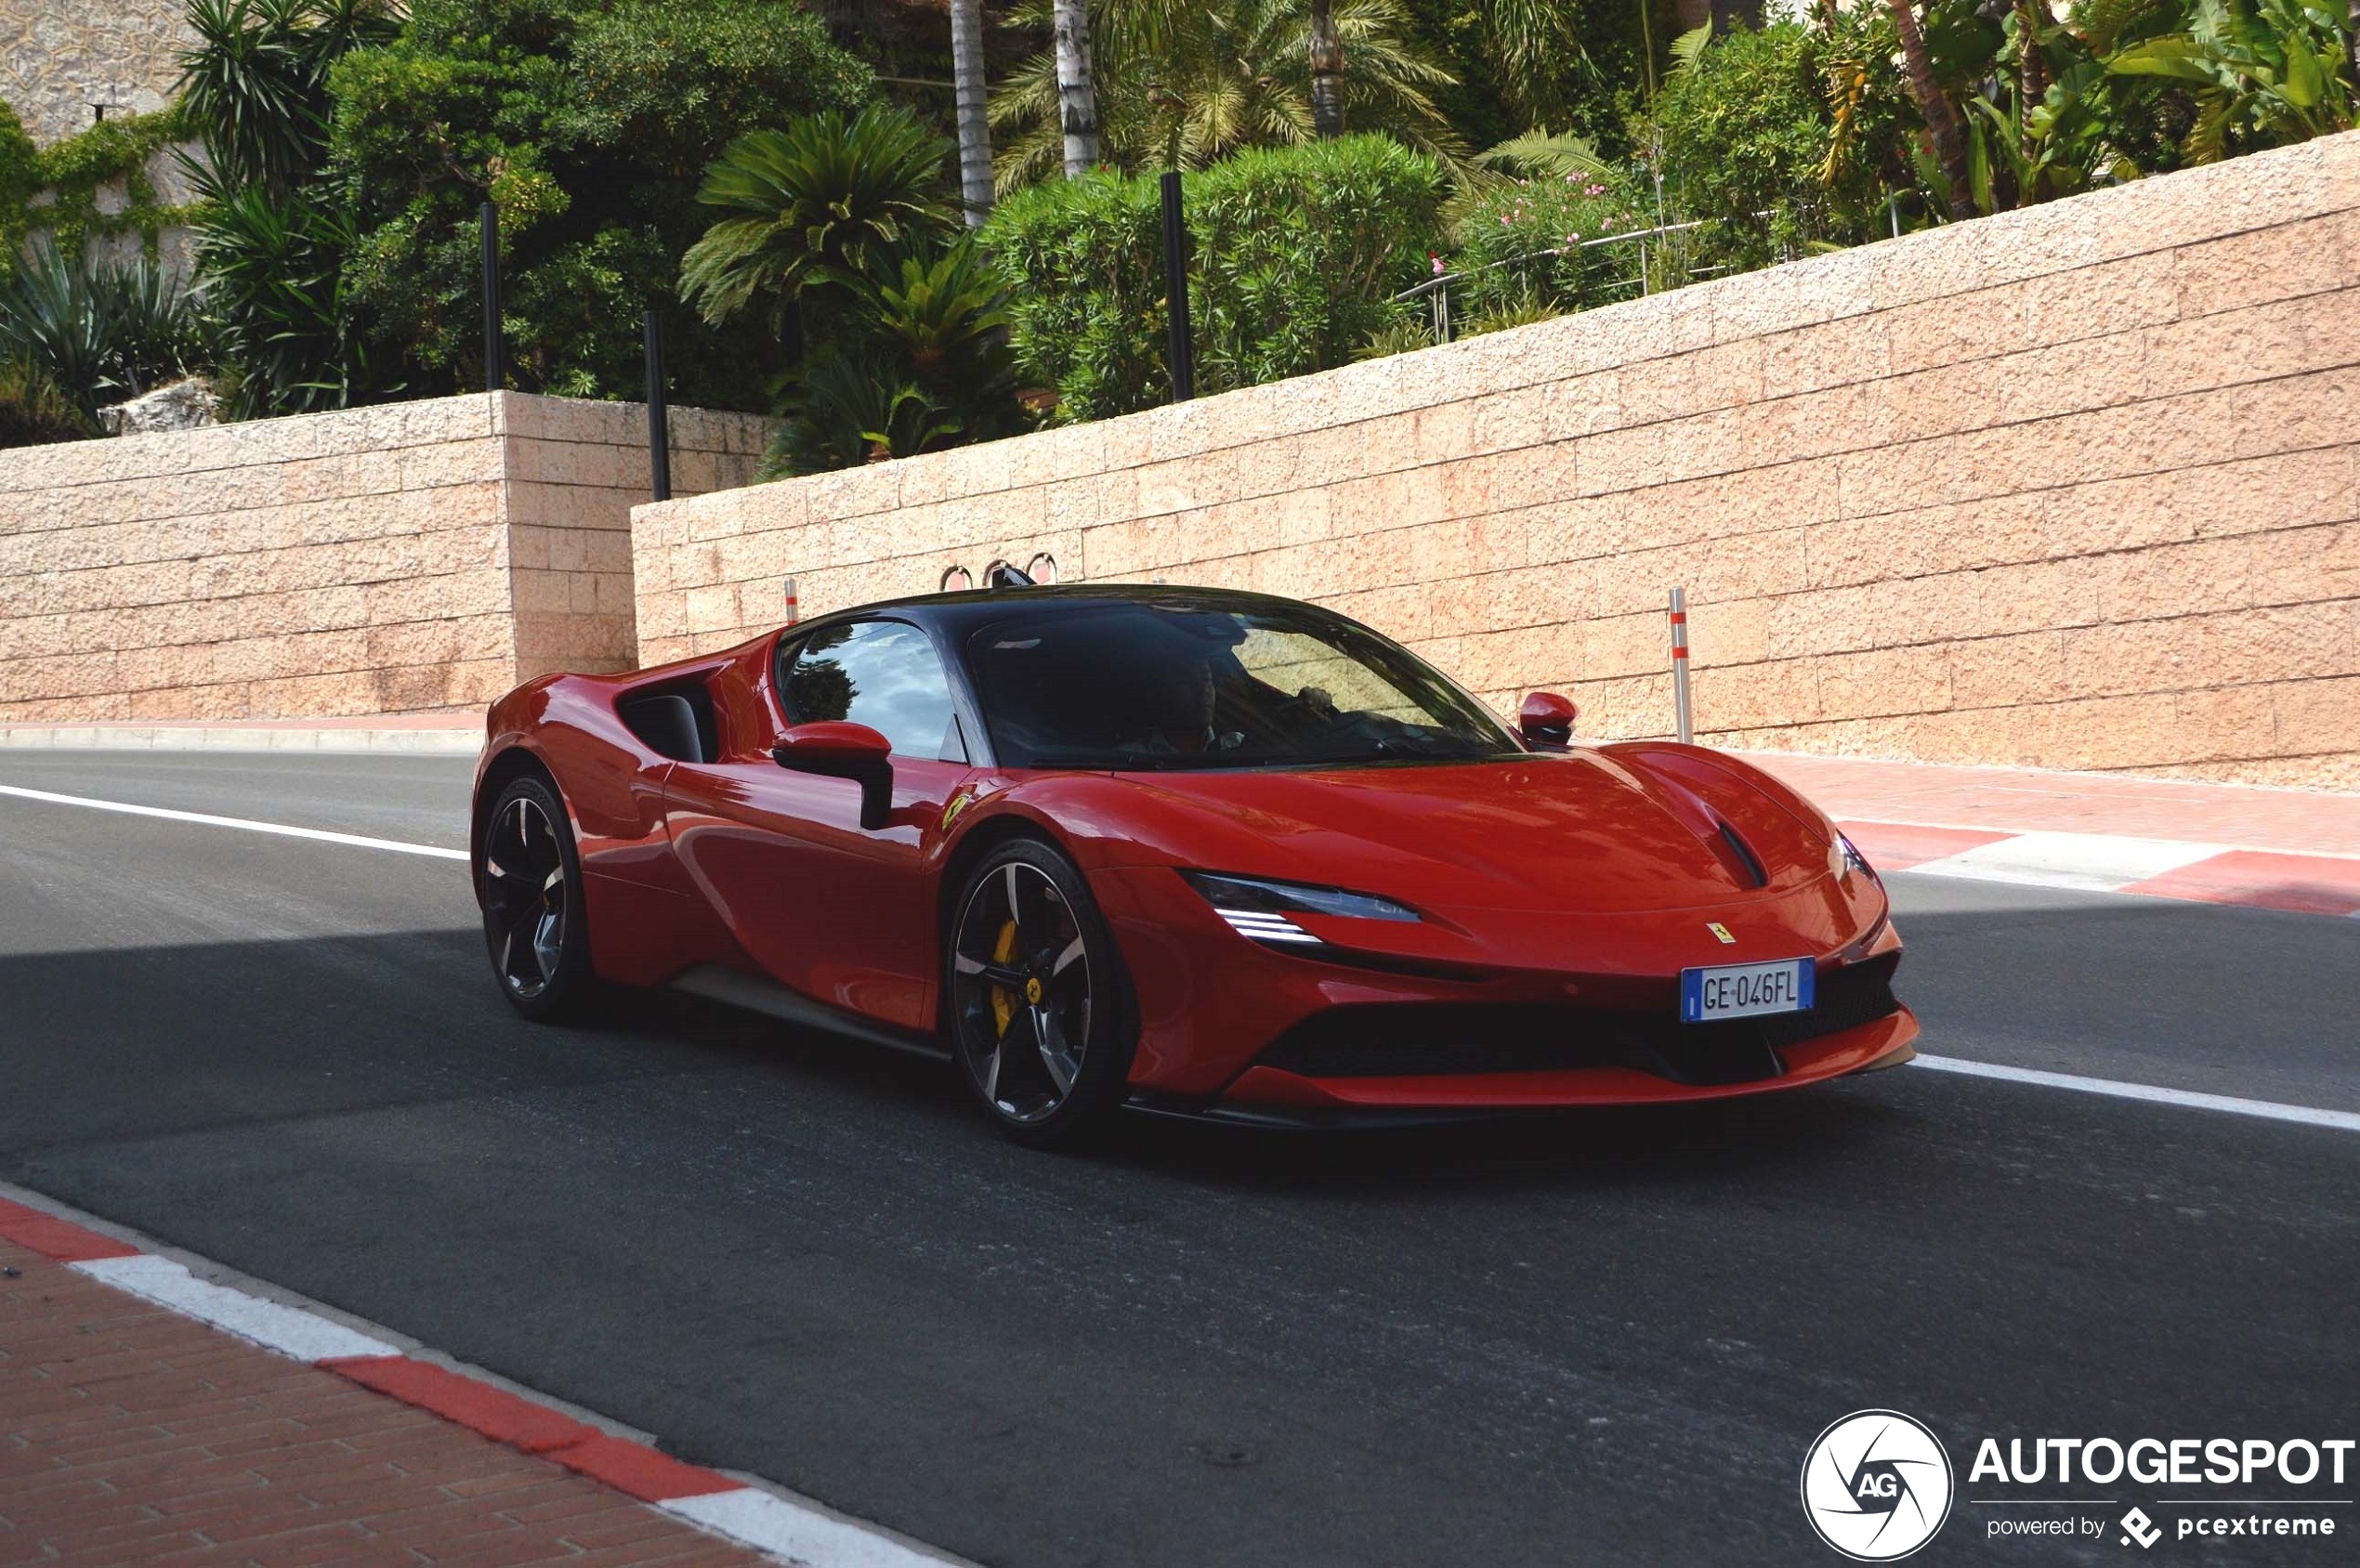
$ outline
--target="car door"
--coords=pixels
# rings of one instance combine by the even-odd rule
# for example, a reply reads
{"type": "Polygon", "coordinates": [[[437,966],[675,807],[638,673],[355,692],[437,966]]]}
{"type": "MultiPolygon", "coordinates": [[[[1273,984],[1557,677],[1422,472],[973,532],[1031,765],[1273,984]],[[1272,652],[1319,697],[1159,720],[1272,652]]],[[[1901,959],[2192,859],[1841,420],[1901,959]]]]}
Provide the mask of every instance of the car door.
{"type": "Polygon", "coordinates": [[[971,770],[948,672],[927,632],[911,621],[880,617],[836,622],[782,640],[772,672],[748,706],[769,724],[737,726],[754,732],[715,764],[676,764],[667,784],[667,827],[680,861],[748,955],[773,978],[813,1000],[909,1028],[933,1028],[937,975],[935,885],[946,801],[971,770]],[[885,829],[860,827],[860,785],[854,780],[788,770],[768,754],[784,725],[845,719],[879,730],[893,745],[893,812],[885,829]]]}

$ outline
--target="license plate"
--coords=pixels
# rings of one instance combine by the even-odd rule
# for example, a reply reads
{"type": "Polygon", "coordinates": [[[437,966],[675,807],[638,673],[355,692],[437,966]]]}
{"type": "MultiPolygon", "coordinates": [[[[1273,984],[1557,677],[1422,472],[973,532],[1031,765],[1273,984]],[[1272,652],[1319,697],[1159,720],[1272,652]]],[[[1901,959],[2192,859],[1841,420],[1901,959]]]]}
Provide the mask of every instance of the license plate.
{"type": "Polygon", "coordinates": [[[1682,1020],[1689,1024],[1806,1011],[1814,1005],[1816,968],[1813,960],[1802,959],[1769,962],[1685,969],[1682,973],[1682,1020]]]}

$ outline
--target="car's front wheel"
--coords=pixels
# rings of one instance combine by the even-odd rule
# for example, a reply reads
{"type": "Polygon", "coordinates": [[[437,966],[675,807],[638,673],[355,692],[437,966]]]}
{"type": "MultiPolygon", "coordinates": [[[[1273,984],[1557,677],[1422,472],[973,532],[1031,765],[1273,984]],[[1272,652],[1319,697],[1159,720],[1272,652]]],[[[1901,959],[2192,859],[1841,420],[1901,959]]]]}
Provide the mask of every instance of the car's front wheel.
{"type": "Polygon", "coordinates": [[[1107,1119],[1121,1102],[1135,1042],[1135,1025],[1125,975],[1108,928],[1080,871],[1058,850],[1035,840],[1018,839],[996,847],[970,872],[960,892],[945,946],[945,986],[952,1040],[962,1076],[994,1123],[1011,1138],[1038,1146],[1063,1144],[1107,1119]]]}
{"type": "Polygon", "coordinates": [[[579,865],[566,812],[553,789],[539,777],[528,776],[514,779],[497,795],[485,828],[478,880],[488,952],[503,994],[523,1015],[540,1022],[557,1019],[577,1007],[592,986],[587,931],[583,910],[579,865]]]}

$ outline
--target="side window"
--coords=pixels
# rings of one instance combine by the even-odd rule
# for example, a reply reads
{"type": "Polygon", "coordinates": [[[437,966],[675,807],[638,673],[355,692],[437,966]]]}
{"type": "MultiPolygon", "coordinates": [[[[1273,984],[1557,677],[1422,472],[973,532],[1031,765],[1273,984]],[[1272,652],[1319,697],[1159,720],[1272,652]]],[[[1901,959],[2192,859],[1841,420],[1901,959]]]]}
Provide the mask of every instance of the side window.
{"type": "Polygon", "coordinates": [[[845,719],[884,733],[898,754],[964,762],[967,755],[956,724],[947,674],[930,641],[919,628],[899,621],[863,621],[831,627],[808,636],[791,651],[780,686],[790,724],[845,719]]]}

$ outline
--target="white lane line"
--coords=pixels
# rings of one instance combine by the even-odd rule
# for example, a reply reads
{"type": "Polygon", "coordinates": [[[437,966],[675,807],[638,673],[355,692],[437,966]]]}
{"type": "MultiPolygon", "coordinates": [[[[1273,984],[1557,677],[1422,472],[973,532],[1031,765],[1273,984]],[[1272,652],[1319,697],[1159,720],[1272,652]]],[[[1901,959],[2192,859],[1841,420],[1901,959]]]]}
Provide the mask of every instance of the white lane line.
{"type": "Polygon", "coordinates": [[[468,860],[467,851],[234,817],[147,806],[0,785],[0,795],[197,825],[225,828],[345,845],[461,861],[468,860]]]}
{"type": "Polygon", "coordinates": [[[751,1487],[659,1501],[651,1507],[762,1550],[789,1563],[824,1565],[828,1568],[938,1568],[960,1560],[902,1543],[875,1530],[751,1487]]]}
{"type": "Polygon", "coordinates": [[[2003,839],[1908,868],[1908,873],[2059,887],[2078,890],[2109,892],[2227,853],[2227,845],[2108,835],[2032,831],[2003,839]]]}
{"type": "Polygon", "coordinates": [[[2167,1104],[2360,1132],[2360,1113],[2345,1112],[2012,1066],[1921,1053],[1912,1065],[1944,1072],[2167,1104]]]}
{"type": "Polygon", "coordinates": [[[182,1264],[150,1253],[69,1264],[77,1272],[275,1352],[304,1362],[353,1356],[394,1356],[401,1353],[396,1347],[305,1311],[198,1279],[182,1264]]]}

